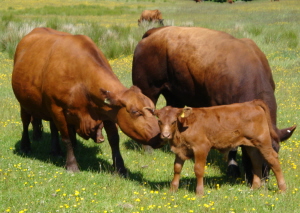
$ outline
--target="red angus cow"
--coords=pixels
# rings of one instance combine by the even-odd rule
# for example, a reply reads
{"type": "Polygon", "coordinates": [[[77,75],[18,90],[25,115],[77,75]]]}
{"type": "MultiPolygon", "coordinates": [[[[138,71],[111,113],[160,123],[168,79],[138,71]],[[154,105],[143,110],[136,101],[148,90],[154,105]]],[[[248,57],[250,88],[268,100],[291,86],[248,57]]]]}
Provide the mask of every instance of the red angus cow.
{"type": "Polygon", "coordinates": [[[261,167],[262,161],[262,157],[266,160],[275,174],[280,191],[286,191],[286,186],[280,166],[278,155],[272,147],[272,140],[279,142],[277,134],[273,128],[268,107],[260,100],[254,100],[254,101],[229,105],[219,106],[204,108],[173,108],[168,106],[156,111],[156,115],[158,116],[162,139],[170,142],[171,149],[176,155],[174,166],[174,177],[171,183],[171,191],[177,190],[179,185],[180,174],[184,163],[186,159],[194,158],[195,162],[194,170],[197,180],[196,195],[204,195],[204,189],[203,185],[204,169],[207,156],[211,148],[216,149],[222,152],[227,152],[232,148],[238,146],[243,145],[250,158],[253,165],[253,176],[252,189],[259,188],[261,185],[262,172],[261,167]]]}
{"type": "Polygon", "coordinates": [[[66,145],[67,155],[66,166],[67,170],[75,172],[79,170],[73,151],[72,143],[76,143],[76,132],[85,139],[91,138],[96,139],[100,125],[103,122],[112,151],[113,164],[118,172],[126,174],[124,163],[120,152],[118,130],[115,123],[120,127],[125,134],[138,142],[155,147],[160,144],[159,129],[156,119],[153,115],[154,105],[150,99],[141,93],[140,89],[134,86],[129,89],[124,86],[113,72],[107,60],[91,39],[83,35],[73,35],[48,28],[36,28],[23,38],[17,46],[14,61],[14,67],[12,75],[12,86],[16,97],[20,104],[23,127],[23,132],[21,142],[21,149],[25,152],[30,151],[30,143],[28,135],[28,127],[31,117],[50,120],[54,129],[59,131],[63,141],[66,145]]]}
{"type": "MultiPolygon", "coordinates": [[[[256,99],[263,99],[270,109],[273,127],[279,136],[281,141],[288,139],[292,134],[296,127],[281,129],[276,128],[276,116],[277,106],[274,94],[275,86],[269,64],[265,55],[251,39],[238,39],[224,32],[197,27],[180,27],[170,26],[152,29],[146,32],[142,39],[138,44],[135,50],[132,68],[132,76],[133,84],[139,87],[145,95],[149,97],[155,104],[161,94],[165,97],[168,106],[181,107],[187,106],[194,107],[205,107],[250,101],[256,99]]],[[[247,157],[247,153],[243,152],[243,161],[247,178],[251,183],[251,162],[247,157]]],[[[229,174],[236,176],[239,172],[238,167],[233,164],[228,167],[229,174]]],[[[230,152],[229,158],[229,162],[235,158],[236,152],[230,152]]],[[[279,147],[278,143],[274,141],[274,147],[279,147]]]]}
{"type": "Polygon", "coordinates": [[[140,25],[143,21],[154,22],[158,22],[162,25],[164,25],[163,22],[162,16],[161,12],[157,9],[155,10],[144,10],[141,15],[139,20],[138,21],[138,25],[140,25]]]}

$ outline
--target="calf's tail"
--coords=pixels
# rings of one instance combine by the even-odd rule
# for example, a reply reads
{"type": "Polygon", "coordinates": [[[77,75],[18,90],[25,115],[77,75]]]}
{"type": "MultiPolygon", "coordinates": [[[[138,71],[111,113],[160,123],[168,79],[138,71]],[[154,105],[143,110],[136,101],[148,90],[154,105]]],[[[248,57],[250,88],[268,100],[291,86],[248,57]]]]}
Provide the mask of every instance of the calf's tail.
{"type": "Polygon", "coordinates": [[[270,114],[270,111],[267,105],[261,100],[253,100],[254,104],[262,108],[265,112],[265,113],[267,120],[268,124],[271,137],[271,138],[279,144],[280,140],[280,138],[277,133],[275,129],[273,127],[270,114]]]}

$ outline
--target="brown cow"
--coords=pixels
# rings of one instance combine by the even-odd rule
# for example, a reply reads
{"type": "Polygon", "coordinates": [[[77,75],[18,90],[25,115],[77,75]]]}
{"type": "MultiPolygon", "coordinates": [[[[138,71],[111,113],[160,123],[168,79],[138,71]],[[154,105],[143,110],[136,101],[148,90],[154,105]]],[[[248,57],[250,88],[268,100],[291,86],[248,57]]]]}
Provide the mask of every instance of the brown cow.
{"type": "Polygon", "coordinates": [[[141,15],[139,20],[138,21],[138,25],[140,25],[143,21],[154,22],[159,22],[159,24],[164,25],[163,22],[162,16],[161,12],[157,9],[155,10],[144,10],[141,15]]]}
{"type": "Polygon", "coordinates": [[[160,144],[159,129],[156,119],[153,115],[154,105],[152,101],[141,93],[140,89],[134,86],[129,89],[124,86],[113,72],[107,60],[91,39],[83,35],[73,35],[48,28],[36,28],[23,38],[17,46],[14,61],[14,67],[12,75],[12,85],[14,93],[20,104],[23,129],[21,144],[22,151],[27,152],[31,149],[28,134],[28,126],[32,117],[51,121],[53,128],[59,131],[66,146],[67,154],[66,166],[67,170],[75,172],[79,170],[73,151],[72,143],[76,143],[76,132],[85,139],[91,138],[96,139],[102,120],[112,151],[113,165],[120,174],[127,174],[119,147],[119,138],[116,122],[125,134],[138,142],[155,147],[160,144]]]}
{"type": "Polygon", "coordinates": [[[262,169],[261,171],[262,157],[266,160],[275,174],[279,190],[286,191],[286,186],[280,166],[277,153],[272,147],[272,139],[279,142],[279,139],[272,125],[268,107],[260,100],[254,100],[254,101],[229,105],[219,106],[204,108],[173,108],[168,106],[156,111],[156,115],[158,116],[162,139],[170,142],[171,149],[176,155],[174,166],[174,177],[171,183],[171,191],[177,190],[179,185],[180,174],[184,163],[186,159],[194,158],[195,163],[194,170],[197,180],[196,195],[204,195],[203,181],[204,171],[207,156],[211,148],[216,149],[222,152],[227,152],[232,148],[237,146],[244,145],[253,165],[253,176],[252,189],[259,188],[261,185],[262,169]]]}
{"type": "MultiPolygon", "coordinates": [[[[253,41],[249,39],[238,39],[224,32],[196,27],[181,27],[169,26],[149,30],[145,34],[135,49],[132,70],[132,76],[133,84],[139,87],[145,95],[149,97],[155,104],[161,93],[165,98],[168,106],[181,107],[187,106],[194,107],[205,107],[250,101],[256,99],[263,99],[270,109],[273,126],[279,136],[281,141],[288,139],[296,128],[294,127],[279,130],[276,126],[276,115],[277,107],[276,100],[274,95],[275,85],[270,67],[266,57],[253,41]]],[[[231,152],[228,159],[230,163],[228,170],[229,175],[234,176],[239,176],[239,170],[235,163],[231,163],[236,156],[236,152],[231,152]]],[[[246,173],[246,176],[250,183],[252,178],[251,163],[246,152],[243,152],[243,161],[246,173]]],[[[279,146],[274,140],[274,148],[279,146]]],[[[269,174],[266,172],[264,176],[269,174]]]]}

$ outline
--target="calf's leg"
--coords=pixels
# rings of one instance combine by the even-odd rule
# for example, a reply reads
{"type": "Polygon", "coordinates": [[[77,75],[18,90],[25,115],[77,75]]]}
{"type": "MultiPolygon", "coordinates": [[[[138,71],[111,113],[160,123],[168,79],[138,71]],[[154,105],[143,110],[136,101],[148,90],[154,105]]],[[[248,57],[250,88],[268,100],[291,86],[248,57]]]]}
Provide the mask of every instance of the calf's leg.
{"type": "Polygon", "coordinates": [[[196,152],[197,151],[194,151],[195,161],[194,170],[196,177],[197,180],[196,193],[197,196],[201,196],[204,195],[204,176],[206,159],[209,152],[209,149],[202,147],[201,148],[201,149],[196,152]]]}
{"type": "Polygon", "coordinates": [[[171,181],[170,191],[173,192],[177,191],[177,190],[179,186],[180,174],[182,170],[183,166],[183,165],[185,161],[181,159],[177,154],[175,159],[174,166],[174,176],[172,182],[171,181]]]}
{"type": "Polygon", "coordinates": [[[263,163],[263,159],[260,152],[259,152],[257,148],[253,147],[245,146],[244,148],[246,151],[251,161],[252,167],[252,184],[251,189],[256,189],[260,187],[261,187],[262,170],[261,168],[263,163]]]}
{"type": "Polygon", "coordinates": [[[286,190],[286,185],[281,168],[280,167],[280,163],[278,158],[278,154],[271,146],[262,146],[258,147],[259,149],[259,150],[269,165],[274,173],[276,177],[279,190],[283,192],[284,191],[286,190]]]}

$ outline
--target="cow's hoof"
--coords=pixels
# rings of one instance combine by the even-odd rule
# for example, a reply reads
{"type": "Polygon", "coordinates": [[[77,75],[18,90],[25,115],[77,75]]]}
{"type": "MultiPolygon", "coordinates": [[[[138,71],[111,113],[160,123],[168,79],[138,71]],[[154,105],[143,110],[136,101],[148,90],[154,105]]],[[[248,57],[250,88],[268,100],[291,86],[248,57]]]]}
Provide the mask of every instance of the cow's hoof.
{"type": "Polygon", "coordinates": [[[33,140],[36,141],[40,141],[42,138],[43,132],[41,131],[34,131],[33,134],[33,140]]]}
{"type": "Polygon", "coordinates": [[[20,153],[26,155],[32,154],[31,153],[31,148],[29,147],[24,147],[20,149],[20,153]]]}
{"type": "Polygon", "coordinates": [[[60,158],[63,157],[62,153],[59,151],[51,151],[50,154],[51,156],[60,158]]]}
{"type": "Polygon", "coordinates": [[[234,179],[241,177],[241,174],[238,166],[236,165],[229,165],[227,168],[227,176],[232,178],[236,178],[234,179]]]}
{"type": "Polygon", "coordinates": [[[121,168],[116,171],[116,172],[120,177],[127,178],[128,177],[128,173],[126,168],[121,168]]]}
{"type": "Polygon", "coordinates": [[[77,165],[73,165],[69,166],[66,165],[66,167],[67,171],[71,173],[75,173],[80,172],[80,171],[77,165]]]}

